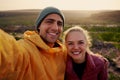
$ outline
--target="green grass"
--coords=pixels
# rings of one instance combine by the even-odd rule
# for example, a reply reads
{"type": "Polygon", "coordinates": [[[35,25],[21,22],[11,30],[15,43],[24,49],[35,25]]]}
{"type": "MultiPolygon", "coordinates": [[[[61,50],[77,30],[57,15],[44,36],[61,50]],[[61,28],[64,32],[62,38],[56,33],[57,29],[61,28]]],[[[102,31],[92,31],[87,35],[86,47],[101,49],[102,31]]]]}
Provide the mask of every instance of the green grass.
{"type": "Polygon", "coordinates": [[[91,35],[93,39],[98,39],[102,41],[113,42],[120,42],[120,33],[116,32],[90,32],[90,36],[91,35]]]}
{"type": "MultiPolygon", "coordinates": [[[[89,31],[87,32],[89,32],[91,37],[92,37],[93,40],[97,40],[111,42],[115,42],[120,43],[120,26],[116,27],[109,27],[103,26],[99,27],[95,26],[91,27],[87,26],[81,26],[85,29],[89,31]]],[[[66,25],[68,26],[64,28],[66,30],[72,26],[68,25],[70,26],[66,25]]]]}
{"type": "Polygon", "coordinates": [[[114,27],[107,27],[107,25],[103,26],[98,26],[100,27],[94,26],[90,27],[88,26],[89,27],[85,26],[83,27],[85,28],[89,31],[94,32],[120,32],[120,26],[114,27]]]}
{"type": "Polygon", "coordinates": [[[109,74],[109,79],[107,80],[120,80],[120,76],[115,74],[111,72],[109,74]]]}
{"type": "Polygon", "coordinates": [[[91,36],[92,36],[93,39],[98,39],[102,41],[115,42],[120,42],[120,26],[116,27],[108,27],[104,26],[98,27],[95,26],[91,27],[84,26],[83,28],[84,28],[89,31],[91,36]]]}

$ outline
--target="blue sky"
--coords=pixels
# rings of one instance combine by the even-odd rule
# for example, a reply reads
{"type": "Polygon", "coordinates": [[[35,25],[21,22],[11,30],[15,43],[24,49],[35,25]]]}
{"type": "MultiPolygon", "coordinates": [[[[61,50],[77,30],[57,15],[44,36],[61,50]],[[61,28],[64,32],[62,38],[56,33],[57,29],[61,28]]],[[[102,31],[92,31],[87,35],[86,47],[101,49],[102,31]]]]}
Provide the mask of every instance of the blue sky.
{"type": "Polygon", "coordinates": [[[62,10],[120,10],[120,0],[0,0],[0,10],[10,10],[25,9],[42,9],[48,6],[53,6],[58,8],[62,10]]]}

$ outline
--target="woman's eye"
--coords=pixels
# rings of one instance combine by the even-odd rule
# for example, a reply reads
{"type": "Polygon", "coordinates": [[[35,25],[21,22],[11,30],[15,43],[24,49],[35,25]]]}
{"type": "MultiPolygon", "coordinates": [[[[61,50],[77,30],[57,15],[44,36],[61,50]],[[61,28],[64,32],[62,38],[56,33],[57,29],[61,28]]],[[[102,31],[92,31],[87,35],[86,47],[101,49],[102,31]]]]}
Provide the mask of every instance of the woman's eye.
{"type": "Polygon", "coordinates": [[[81,41],[79,41],[79,42],[77,43],[81,45],[85,43],[81,41]]]}

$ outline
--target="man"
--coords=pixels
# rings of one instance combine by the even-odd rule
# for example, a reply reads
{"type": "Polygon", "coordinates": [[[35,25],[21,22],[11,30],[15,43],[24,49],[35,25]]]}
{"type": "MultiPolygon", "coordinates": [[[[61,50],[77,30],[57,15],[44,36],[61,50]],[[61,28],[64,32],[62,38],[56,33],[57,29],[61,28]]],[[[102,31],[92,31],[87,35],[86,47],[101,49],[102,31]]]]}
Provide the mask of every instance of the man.
{"type": "Polygon", "coordinates": [[[48,7],[44,9],[43,9],[38,18],[36,22],[36,32],[34,31],[26,31],[24,34],[24,38],[18,41],[17,41],[11,36],[4,32],[5,31],[0,30],[0,80],[63,80],[64,78],[65,68],[66,54],[66,50],[64,46],[65,45],[62,45],[58,39],[63,30],[64,22],[64,17],[61,11],[56,8],[52,7],[48,7]]]}

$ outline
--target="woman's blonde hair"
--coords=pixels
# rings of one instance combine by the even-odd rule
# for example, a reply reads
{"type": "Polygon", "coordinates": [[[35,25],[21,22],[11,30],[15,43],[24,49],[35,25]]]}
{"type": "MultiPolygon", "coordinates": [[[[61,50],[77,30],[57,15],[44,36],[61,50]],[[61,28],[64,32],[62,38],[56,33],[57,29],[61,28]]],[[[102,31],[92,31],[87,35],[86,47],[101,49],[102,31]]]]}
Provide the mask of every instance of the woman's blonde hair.
{"type": "MultiPolygon", "coordinates": [[[[89,46],[88,47],[92,46],[91,41],[92,40],[87,30],[83,29],[84,28],[77,26],[73,26],[75,27],[72,27],[68,29],[64,32],[63,39],[64,43],[65,42],[67,37],[70,32],[77,31],[82,32],[85,36],[87,42],[89,46]]],[[[76,36],[77,36],[77,35],[76,34],[76,36]]]]}

